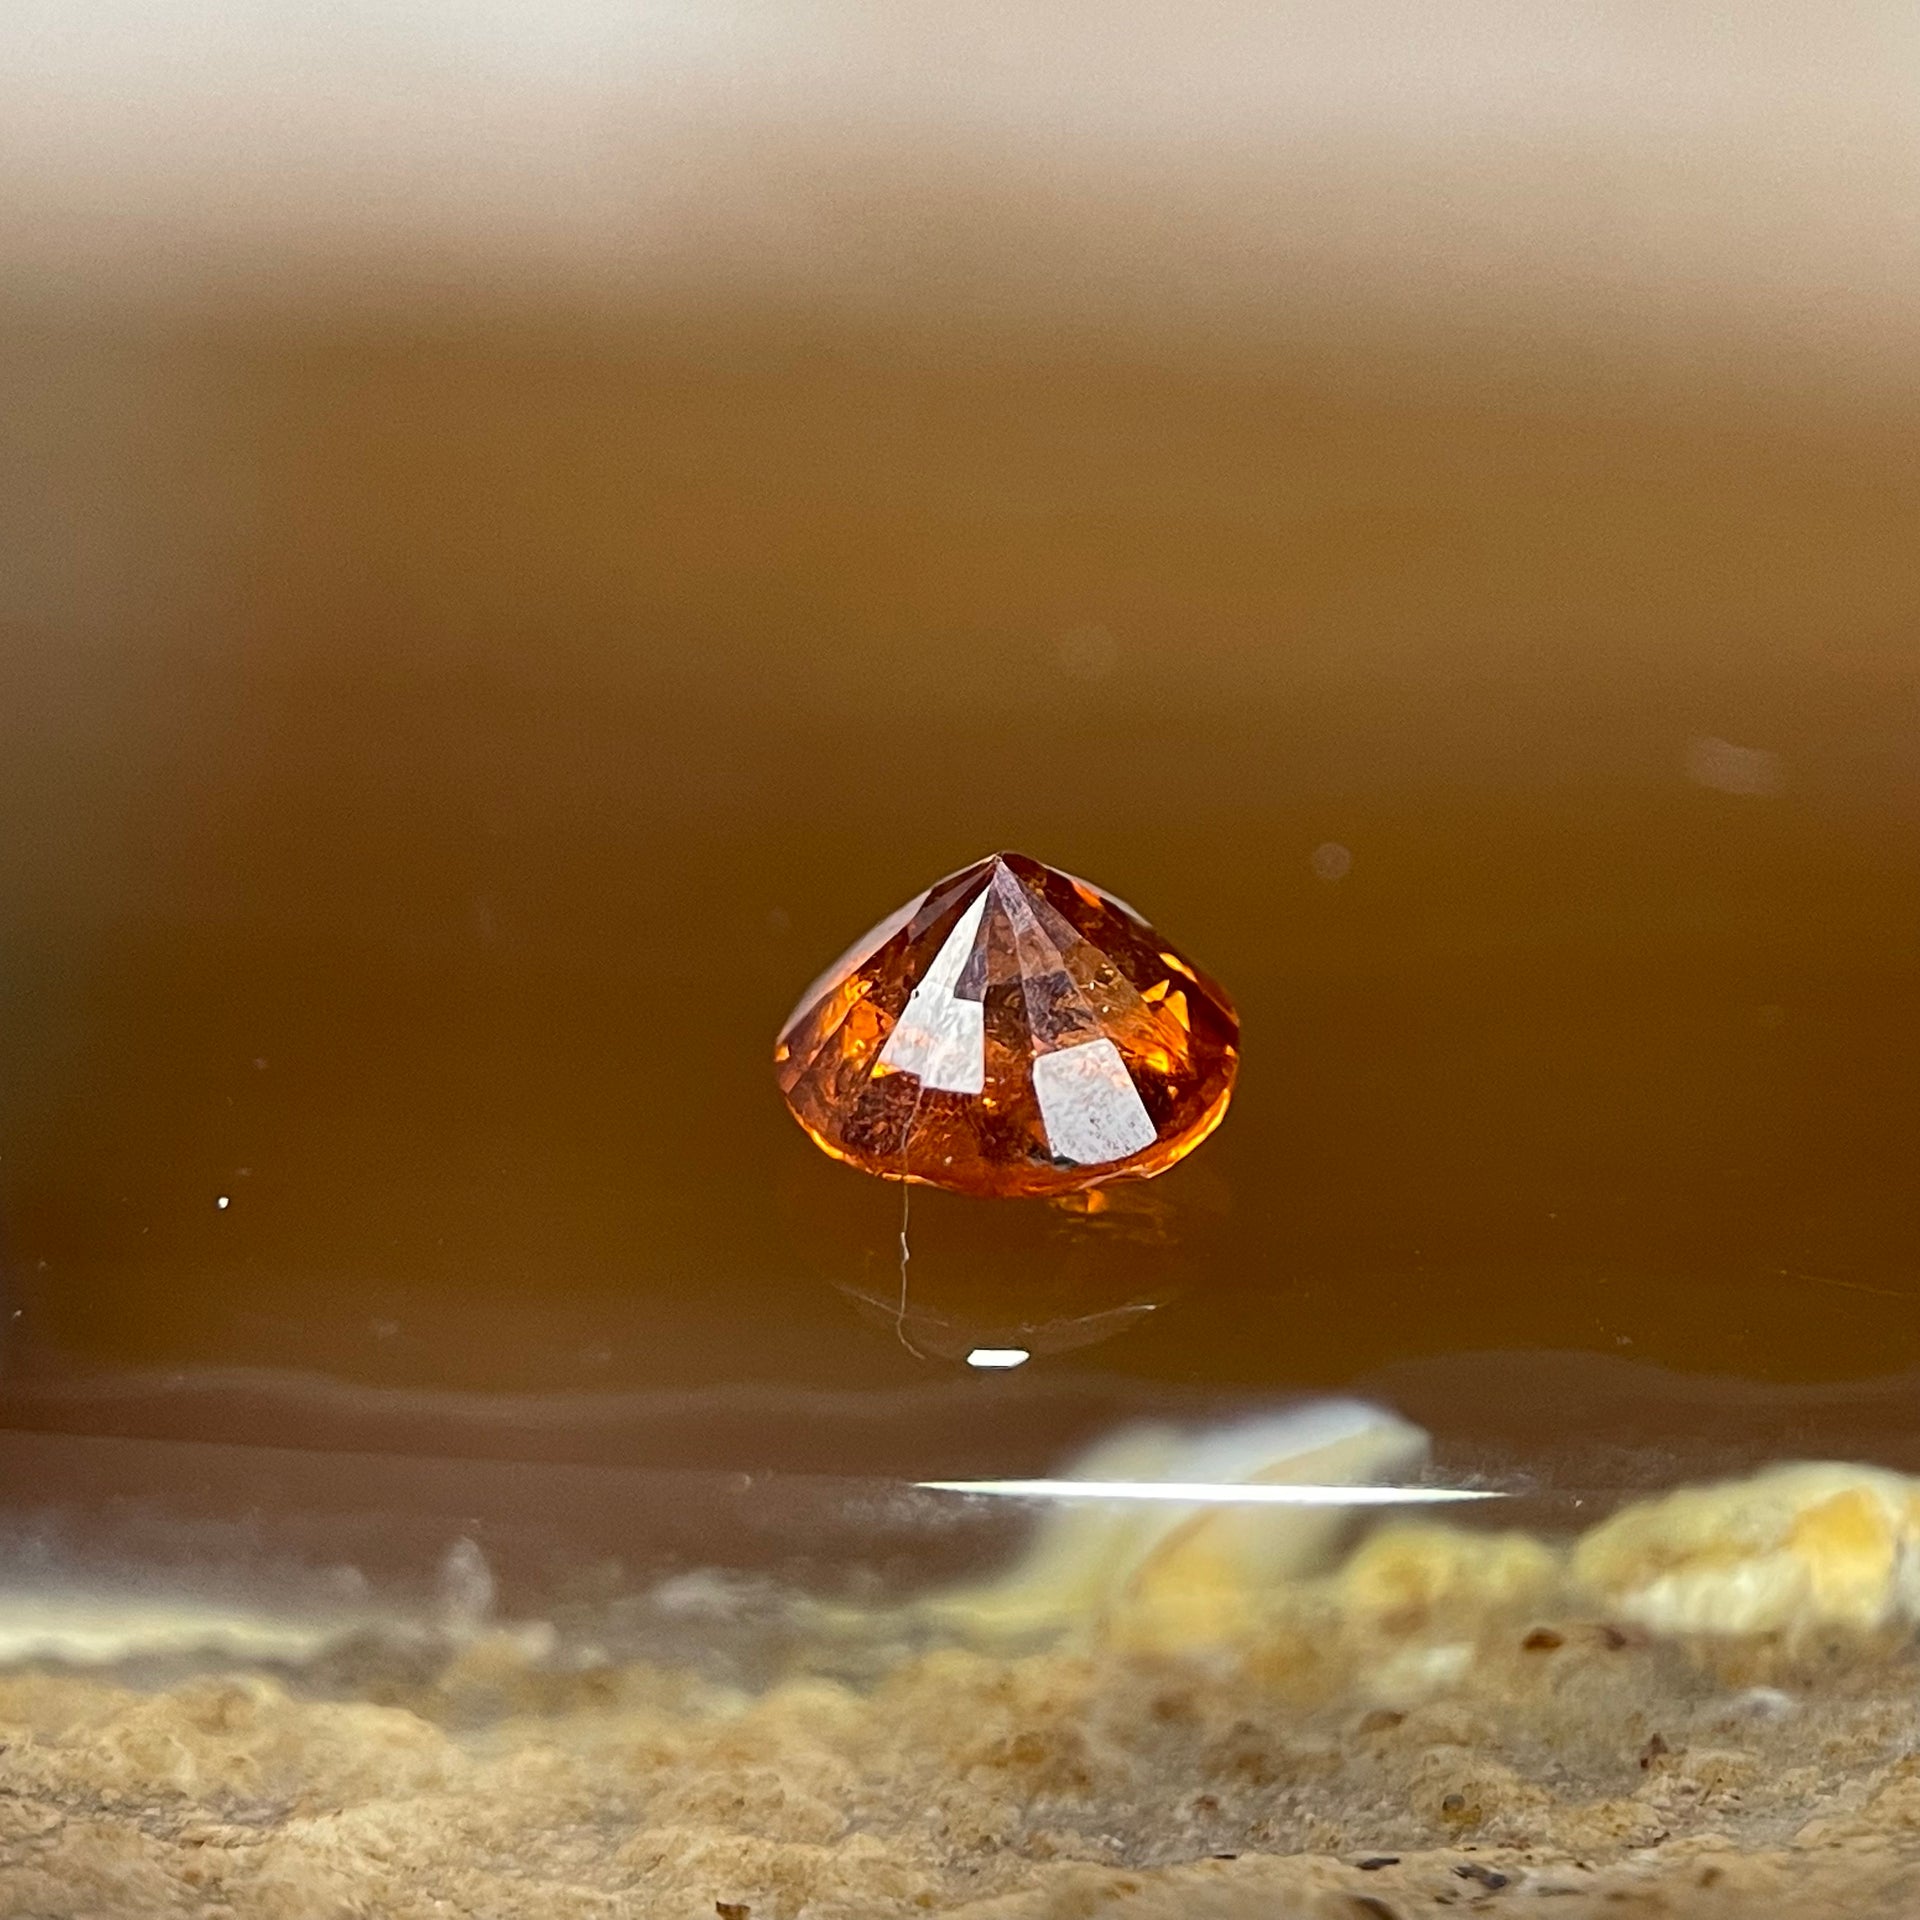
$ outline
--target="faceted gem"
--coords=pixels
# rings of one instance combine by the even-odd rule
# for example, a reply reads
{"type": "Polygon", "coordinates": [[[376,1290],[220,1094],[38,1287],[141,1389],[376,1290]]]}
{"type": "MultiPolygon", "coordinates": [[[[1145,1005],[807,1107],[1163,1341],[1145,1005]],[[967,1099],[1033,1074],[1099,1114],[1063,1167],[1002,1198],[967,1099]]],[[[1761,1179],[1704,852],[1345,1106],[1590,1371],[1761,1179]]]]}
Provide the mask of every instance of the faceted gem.
{"type": "Polygon", "coordinates": [[[1129,907],[1091,885],[1017,854],[1002,853],[952,874],[876,928],[807,991],[780,1037],[775,1056],[780,1085],[798,1122],[826,1153],[872,1173],[985,1196],[1037,1196],[1073,1192],[1113,1178],[1162,1173],[1206,1138],[1225,1115],[1237,1067],[1238,1022],[1226,995],[1129,907]]]}

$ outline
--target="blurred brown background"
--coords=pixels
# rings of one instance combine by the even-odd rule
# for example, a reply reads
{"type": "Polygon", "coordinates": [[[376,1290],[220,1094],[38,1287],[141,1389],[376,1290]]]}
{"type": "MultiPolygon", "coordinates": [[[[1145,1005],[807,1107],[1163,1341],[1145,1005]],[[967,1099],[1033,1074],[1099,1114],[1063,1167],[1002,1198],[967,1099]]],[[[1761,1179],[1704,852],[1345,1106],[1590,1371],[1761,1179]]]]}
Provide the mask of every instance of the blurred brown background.
{"type": "Polygon", "coordinates": [[[1893,9],[1790,9],[1728,27],[1705,10],[1303,9],[1215,16],[676,12],[350,10],[327,25],[143,5],[76,23],[31,6],[0,29],[0,233],[11,254],[0,327],[0,1202],[15,1368],[311,1366],[370,1381],[536,1388],[916,1378],[922,1365],[833,1288],[885,1276],[898,1195],[820,1160],[780,1109],[767,1052],[794,995],[857,931],[946,870],[1008,844],[1130,897],[1236,992],[1247,1029],[1241,1097],[1110,1291],[1004,1210],[925,1209],[915,1265],[951,1318],[1000,1324],[1030,1280],[1036,1326],[1160,1293],[1161,1310],[1050,1364],[1268,1387],[1340,1381],[1397,1358],[1479,1347],[1566,1347],[1769,1378],[1836,1378],[1915,1365],[1920,943],[1915,174],[1912,26],[1893,9]]]}

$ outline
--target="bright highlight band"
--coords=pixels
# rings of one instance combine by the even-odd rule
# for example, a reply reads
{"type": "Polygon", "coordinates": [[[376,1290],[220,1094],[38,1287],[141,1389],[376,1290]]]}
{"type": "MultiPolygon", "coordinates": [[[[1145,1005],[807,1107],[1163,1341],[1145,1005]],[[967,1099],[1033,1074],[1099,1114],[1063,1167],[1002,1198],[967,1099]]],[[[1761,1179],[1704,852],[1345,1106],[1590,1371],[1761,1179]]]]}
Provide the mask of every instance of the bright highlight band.
{"type": "Polygon", "coordinates": [[[914,1483],[918,1489],[1030,1499],[1095,1499],[1148,1501],[1187,1504],[1256,1504],[1308,1506],[1372,1506],[1457,1503],[1507,1498],[1504,1492],[1487,1489],[1400,1486],[1073,1480],[1069,1479],[1032,1479],[1024,1480],[936,1481],[914,1483]]]}

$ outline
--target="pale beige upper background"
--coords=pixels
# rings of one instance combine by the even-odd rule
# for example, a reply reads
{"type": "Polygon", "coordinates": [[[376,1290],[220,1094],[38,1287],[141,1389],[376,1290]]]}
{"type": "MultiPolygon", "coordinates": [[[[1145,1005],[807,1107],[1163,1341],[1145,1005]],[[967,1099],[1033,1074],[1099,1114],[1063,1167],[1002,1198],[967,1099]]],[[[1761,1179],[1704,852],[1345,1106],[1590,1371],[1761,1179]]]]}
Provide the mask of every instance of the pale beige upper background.
{"type": "Polygon", "coordinates": [[[1920,289],[1920,21],[1901,5],[1463,4],[890,7],[708,4],[284,4],[282,0],[108,0],[87,9],[23,0],[0,17],[0,168],[12,281],[71,296],[163,295],[194,304],[249,285],[286,289],[355,269],[418,293],[655,298],[663,289],[811,298],[869,312],[948,303],[963,311],[1214,329],[1267,324],[1277,303],[1329,317],[1361,301],[1420,324],[1505,329],[1515,316],[1644,347],[1702,328],[1793,376],[1872,369],[1905,387],[1920,289]]]}

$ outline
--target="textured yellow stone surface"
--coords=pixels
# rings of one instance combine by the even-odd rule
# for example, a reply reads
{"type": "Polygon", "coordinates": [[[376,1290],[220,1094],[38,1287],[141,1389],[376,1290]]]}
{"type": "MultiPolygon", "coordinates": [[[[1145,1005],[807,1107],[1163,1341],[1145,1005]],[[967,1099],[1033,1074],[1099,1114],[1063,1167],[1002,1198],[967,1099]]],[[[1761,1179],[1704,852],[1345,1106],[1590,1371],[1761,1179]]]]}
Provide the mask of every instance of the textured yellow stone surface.
{"type": "Polygon", "coordinates": [[[1563,1556],[1547,1544],[1522,1532],[1473,1533],[1441,1524],[1398,1521],[1378,1529],[1361,1544],[1341,1569],[1340,1591],[1347,1604],[1367,1615],[1428,1615],[1453,1603],[1470,1600],[1524,1601],[1550,1593],[1563,1577],[1563,1556]]]}
{"type": "Polygon", "coordinates": [[[1589,1532],[1574,1551],[1573,1572],[1578,1583],[1623,1615],[1659,1632],[1739,1635],[1833,1627],[1876,1630],[1920,1615],[1920,1493],[1905,1475],[1859,1465],[1807,1463],[1775,1465],[1746,1480],[1684,1489],[1628,1508],[1589,1532]]]}
{"type": "MultiPolygon", "coordinates": [[[[826,1614],[793,1596],[778,1622],[779,1656],[754,1686],[535,1629],[460,1617],[397,1638],[363,1626],[336,1647],[262,1671],[234,1649],[183,1681],[0,1665],[0,1920],[423,1920],[452,1911],[502,1920],[904,1920],[935,1913],[994,1920],[1430,1920],[1473,1906],[1551,1900],[1558,1920],[1909,1920],[1920,1908],[1920,1785],[1910,1706],[1920,1686],[1907,1586],[1917,1497],[1906,1477],[1870,1467],[1809,1463],[1635,1502],[1570,1544],[1474,1525],[1388,1519],[1352,1546],[1324,1512],[1273,1507],[1087,1508],[1047,1529],[1003,1579],[912,1608],[826,1614]]],[[[1083,1472],[1361,1485],[1419,1470],[1426,1436],[1375,1406],[1335,1401],[1216,1431],[1127,1429],[1074,1464],[1083,1472]]],[[[635,1594],[616,1610],[630,1634],[649,1603],[635,1594]]]]}

